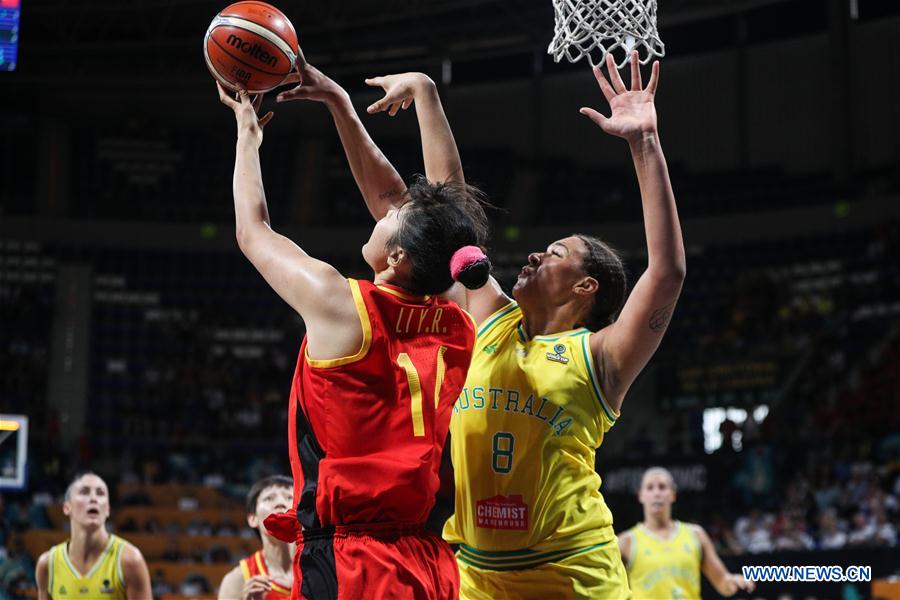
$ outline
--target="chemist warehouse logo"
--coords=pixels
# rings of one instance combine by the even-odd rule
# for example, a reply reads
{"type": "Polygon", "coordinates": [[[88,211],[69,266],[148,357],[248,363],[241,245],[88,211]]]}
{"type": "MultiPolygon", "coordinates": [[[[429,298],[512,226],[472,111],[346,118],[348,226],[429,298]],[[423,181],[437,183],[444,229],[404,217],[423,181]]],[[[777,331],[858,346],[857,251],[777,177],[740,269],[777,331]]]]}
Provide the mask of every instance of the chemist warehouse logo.
{"type": "Polygon", "coordinates": [[[476,501],[476,526],[482,528],[512,530],[529,530],[529,516],[528,505],[524,503],[522,495],[513,495],[508,497],[500,495],[476,501]]]}
{"type": "Polygon", "coordinates": [[[546,354],[546,358],[551,361],[556,362],[563,364],[567,364],[569,361],[568,357],[563,356],[567,349],[565,345],[560,343],[554,346],[554,352],[549,352],[546,354]]]}

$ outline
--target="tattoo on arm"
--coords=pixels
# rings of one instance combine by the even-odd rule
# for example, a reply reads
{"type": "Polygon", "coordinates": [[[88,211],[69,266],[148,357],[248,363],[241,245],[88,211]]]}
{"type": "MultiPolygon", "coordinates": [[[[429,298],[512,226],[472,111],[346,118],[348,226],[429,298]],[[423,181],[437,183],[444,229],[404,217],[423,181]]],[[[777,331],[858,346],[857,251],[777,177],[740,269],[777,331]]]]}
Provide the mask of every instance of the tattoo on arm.
{"type": "Polygon", "coordinates": [[[379,199],[383,200],[387,198],[391,198],[395,197],[399,195],[399,193],[396,189],[392,189],[384,192],[379,195],[379,199]]]}
{"type": "Polygon", "coordinates": [[[648,322],[650,330],[658,333],[665,330],[670,320],[674,304],[670,304],[656,310],[652,313],[648,322]]]}

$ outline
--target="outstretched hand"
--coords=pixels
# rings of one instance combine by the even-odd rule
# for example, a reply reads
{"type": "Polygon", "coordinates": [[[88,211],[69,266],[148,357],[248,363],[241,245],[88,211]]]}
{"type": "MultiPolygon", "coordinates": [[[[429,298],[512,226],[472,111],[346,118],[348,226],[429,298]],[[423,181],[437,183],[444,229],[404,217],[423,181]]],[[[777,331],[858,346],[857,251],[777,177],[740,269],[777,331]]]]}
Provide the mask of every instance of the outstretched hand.
{"type": "Polygon", "coordinates": [[[236,93],[234,98],[217,82],[218,93],[220,101],[234,111],[238,126],[238,137],[248,136],[259,146],[262,141],[262,131],[265,125],[273,118],[274,114],[271,110],[259,119],[258,113],[264,94],[257,94],[251,101],[250,94],[243,88],[236,93]]]}
{"type": "Polygon", "coordinates": [[[339,97],[340,94],[345,93],[342,87],[315,67],[298,58],[295,70],[288,75],[282,84],[298,84],[294,88],[279,93],[276,98],[277,103],[298,99],[305,99],[327,103],[339,97]]]}
{"type": "Polygon", "coordinates": [[[594,67],[593,72],[601,90],[610,105],[611,115],[607,117],[593,109],[586,107],[581,108],[579,112],[592,120],[604,131],[612,135],[631,141],[638,139],[645,133],[652,133],[656,131],[657,121],[654,98],[658,83],[660,66],[658,61],[654,61],[649,82],[645,89],[642,83],[638,52],[633,50],[630,61],[631,71],[631,90],[627,89],[617,69],[612,55],[608,53],[606,60],[609,76],[609,81],[604,75],[600,67],[594,67]]]}
{"type": "Polygon", "coordinates": [[[422,73],[404,73],[365,79],[365,83],[370,86],[384,88],[385,96],[368,107],[367,112],[371,114],[387,111],[390,116],[395,116],[401,109],[406,110],[415,100],[418,94],[435,89],[435,84],[428,76],[422,73]]]}

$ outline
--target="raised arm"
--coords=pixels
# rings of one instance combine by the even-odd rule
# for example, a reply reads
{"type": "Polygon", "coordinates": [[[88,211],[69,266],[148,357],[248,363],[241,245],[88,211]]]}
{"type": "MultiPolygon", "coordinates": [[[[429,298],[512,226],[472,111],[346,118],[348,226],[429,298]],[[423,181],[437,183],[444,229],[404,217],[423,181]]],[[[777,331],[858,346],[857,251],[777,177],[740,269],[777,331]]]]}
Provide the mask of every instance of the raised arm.
{"type": "Polygon", "coordinates": [[[465,182],[464,174],[457,146],[441,103],[435,83],[424,73],[403,73],[366,79],[367,85],[382,87],[385,91],[385,96],[368,107],[367,111],[371,114],[386,111],[393,118],[401,108],[406,109],[415,102],[421,138],[426,179],[433,181],[444,181],[465,182]]]}
{"type": "Polygon", "coordinates": [[[356,310],[349,284],[332,266],[310,256],[290,240],[271,229],[260,168],[259,155],[263,128],[272,117],[271,111],[259,120],[256,115],[262,96],[251,102],[246,92],[239,92],[237,101],[233,99],[219,86],[220,101],[234,110],[238,127],[238,135],[233,186],[237,241],[241,250],[274,290],[304,318],[308,334],[310,354],[317,358],[332,358],[352,354],[362,339],[362,329],[356,316],[356,310]]]}
{"type": "Polygon", "coordinates": [[[703,573],[720,595],[728,597],[732,596],[739,590],[750,592],[754,591],[755,587],[754,583],[746,580],[743,576],[730,573],[716,552],[715,547],[705,530],[700,525],[691,525],[692,530],[697,537],[701,544],[702,558],[701,569],[703,573]]]}
{"type": "Polygon", "coordinates": [[[372,139],[359,118],[346,91],[334,81],[309,64],[302,62],[297,65],[297,71],[289,76],[288,83],[300,83],[293,89],[279,93],[277,97],[278,102],[300,99],[319,101],[325,104],[332,116],[352,173],[369,210],[375,220],[379,220],[391,209],[399,204],[406,189],[403,179],[372,139]]]}
{"type": "MultiPolygon", "coordinates": [[[[407,109],[414,101],[420,131],[426,177],[432,181],[446,181],[465,182],[462,164],[456,143],[434,82],[423,73],[406,73],[366,79],[367,84],[385,89],[385,97],[368,107],[369,113],[386,112],[393,117],[401,109],[407,109]]],[[[458,283],[454,284],[443,296],[455,302],[470,313],[478,324],[510,301],[494,278],[490,277],[486,285],[478,289],[471,290],[458,283]]]]}
{"type": "Polygon", "coordinates": [[[631,63],[631,91],[627,90],[610,55],[607,59],[610,82],[598,67],[594,69],[594,75],[611,108],[609,119],[591,108],[582,108],[581,112],[610,134],[628,140],[640,188],[648,253],[648,267],[637,282],[616,321],[591,337],[591,344],[595,359],[604,375],[603,386],[607,401],[614,410],[619,410],[627,390],[655,352],[665,332],[681,290],[686,268],[684,246],[674,196],[658,134],[654,97],[659,77],[659,63],[655,61],[647,87],[643,88],[637,52],[633,52],[631,63]]]}

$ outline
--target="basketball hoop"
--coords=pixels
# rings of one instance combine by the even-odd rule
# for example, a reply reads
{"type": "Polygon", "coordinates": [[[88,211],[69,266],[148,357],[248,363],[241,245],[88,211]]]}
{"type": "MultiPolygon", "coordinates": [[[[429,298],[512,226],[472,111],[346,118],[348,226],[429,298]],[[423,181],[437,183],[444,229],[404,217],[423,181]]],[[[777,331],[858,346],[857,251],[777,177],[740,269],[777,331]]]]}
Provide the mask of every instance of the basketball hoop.
{"type": "Polygon", "coordinates": [[[645,64],[655,57],[664,57],[665,48],[657,30],[657,0],[553,0],[555,19],[554,37],[547,49],[557,63],[564,57],[574,63],[586,56],[593,66],[602,65],[607,55],[621,48],[625,54],[621,59],[616,58],[617,65],[621,67],[627,62],[632,50],[638,50],[641,64],[645,64]]]}

